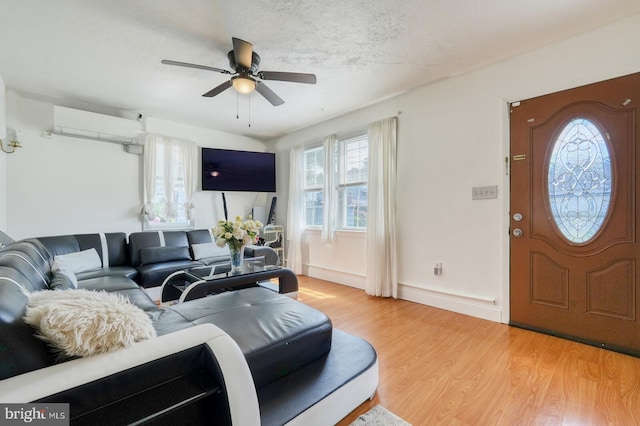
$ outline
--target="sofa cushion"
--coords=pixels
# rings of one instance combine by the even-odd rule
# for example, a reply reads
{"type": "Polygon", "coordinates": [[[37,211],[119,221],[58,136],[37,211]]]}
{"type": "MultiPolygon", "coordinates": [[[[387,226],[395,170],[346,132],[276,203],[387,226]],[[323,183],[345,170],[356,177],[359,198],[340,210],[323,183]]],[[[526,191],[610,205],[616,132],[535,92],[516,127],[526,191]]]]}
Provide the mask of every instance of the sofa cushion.
{"type": "Polygon", "coordinates": [[[188,248],[188,246],[175,247],[169,246],[164,246],[162,247],[153,247],[140,249],[140,261],[141,265],[183,260],[191,260],[188,248]]]}
{"type": "Polygon", "coordinates": [[[126,233],[122,232],[106,233],[80,234],[73,235],[79,244],[80,250],[84,250],[92,248],[96,248],[103,262],[103,267],[110,266],[122,266],[127,264],[128,256],[126,233]]]}
{"type": "Polygon", "coordinates": [[[144,232],[134,232],[129,235],[129,266],[137,267],[142,263],[140,257],[140,249],[149,248],[164,246],[171,247],[189,247],[189,241],[185,231],[146,231],[144,232]]]}
{"type": "Polygon", "coordinates": [[[126,297],[119,294],[78,289],[65,291],[44,291],[32,293],[27,304],[25,315],[25,322],[35,327],[40,338],[51,345],[55,350],[59,350],[62,357],[84,357],[114,351],[142,340],[154,337],[156,333],[150,318],[140,309],[131,303],[126,297]]]}
{"type": "MultiPolygon", "coordinates": [[[[260,287],[256,287],[223,293],[164,308],[177,313],[192,324],[213,323],[231,336],[242,350],[253,376],[256,388],[260,388],[321,357],[329,351],[331,346],[332,326],[330,319],[323,313],[295,300],[260,287]]],[[[163,327],[163,317],[155,319],[156,327],[163,327]]],[[[168,317],[168,321],[173,322],[175,317],[168,317]]]]}
{"type": "Polygon", "coordinates": [[[16,280],[20,285],[28,291],[37,291],[45,289],[49,286],[51,263],[52,260],[47,251],[41,243],[36,240],[25,240],[15,243],[7,248],[0,251],[0,266],[6,267],[17,272],[20,277],[16,280]]]}
{"type": "Polygon", "coordinates": [[[52,290],[63,290],[74,289],[78,287],[78,282],[76,277],[73,273],[68,270],[64,269],[59,269],[52,271],[51,281],[49,287],[52,290]]]}
{"type": "Polygon", "coordinates": [[[0,266],[0,380],[20,374],[45,367],[54,364],[51,355],[45,343],[33,337],[33,329],[22,320],[29,293],[20,283],[23,278],[19,272],[10,268],[0,266]]]}
{"type": "Polygon", "coordinates": [[[145,311],[150,311],[158,308],[149,295],[133,281],[123,276],[106,276],[91,278],[79,281],[79,288],[87,290],[98,291],[104,291],[112,293],[118,293],[128,298],[130,302],[145,311]]]}
{"type": "Polygon", "coordinates": [[[47,249],[51,256],[55,257],[55,256],[82,251],[77,240],[73,235],[62,235],[60,236],[51,236],[39,237],[37,238],[47,249]]]}
{"type": "Polygon", "coordinates": [[[209,229],[198,229],[196,230],[190,230],[186,232],[188,240],[190,245],[205,243],[209,243],[216,242],[212,236],[212,231],[209,229]]]}
{"type": "Polygon", "coordinates": [[[98,269],[92,271],[88,271],[76,274],[77,280],[83,280],[92,278],[114,276],[123,276],[128,278],[132,280],[135,279],[138,273],[137,269],[129,266],[110,266],[112,267],[98,269]]]}
{"type": "Polygon", "coordinates": [[[53,269],[61,268],[69,270],[75,274],[87,271],[90,271],[102,268],[102,262],[97,252],[94,248],[92,248],[87,250],[55,256],[53,269]]]}
{"type": "Polygon", "coordinates": [[[193,251],[194,259],[197,260],[201,260],[209,258],[229,261],[230,257],[230,252],[228,246],[219,247],[214,243],[202,243],[198,244],[194,244],[191,246],[193,251]]]}
{"type": "Polygon", "coordinates": [[[9,323],[0,322],[0,380],[49,366],[55,364],[52,358],[46,343],[33,337],[33,328],[21,320],[9,323]]]}
{"type": "Polygon", "coordinates": [[[115,266],[122,266],[127,265],[128,258],[127,235],[123,232],[118,232],[114,233],[99,233],[38,237],[37,240],[41,242],[52,256],[56,256],[95,248],[102,262],[102,267],[115,266]]]}

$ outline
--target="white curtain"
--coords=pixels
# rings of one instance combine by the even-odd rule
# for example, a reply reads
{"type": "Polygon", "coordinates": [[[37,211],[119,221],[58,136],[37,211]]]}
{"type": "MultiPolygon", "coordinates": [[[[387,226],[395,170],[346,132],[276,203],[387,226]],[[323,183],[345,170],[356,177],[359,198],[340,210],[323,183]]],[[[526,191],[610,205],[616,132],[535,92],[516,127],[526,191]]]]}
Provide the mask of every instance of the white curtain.
{"type": "Polygon", "coordinates": [[[171,219],[178,217],[178,207],[184,208],[188,220],[192,221],[193,205],[193,196],[196,188],[197,150],[195,142],[157,135],[147,134],[146,137],[143,162],[144,172],[143,214],[149,216],[152,212],[152,205],[159,202],[155,200],[157,177],[162,175],[163,181],[164,198],[163,215],[171,219]],[[178,180],[182,180],[184,184],[184,192],[185,200],[182,206],[176,205],[175,201],[177,197],[176,192],[178,180]],[[161,158],[164,169],[159,171],[157,167],[159,158],[161,158]]]}
{"type": "Polygon", "coordinates": [[[291,147],[290,156],[290,168],[287,225],[286,231],[288,244],[287,265],[295,274],[302,274],[302,238],[304,230],[305,207],[304,188],[304,151],[301,146],[291,147]]]}
{"type": "Polygon", "coordinates": [[[198,169],[197,162],[197,148],[195,143],[191,141],[179,140],[174,140],[176,144],[183,167],[183,172],[185,200],[183,206],[185,210],[188,221],[193,221],[193,207],[194,209],[193,199],[197,184],[196,171],[198,169]]]}
{"type": "Polygon", "coordinates": [[[323,143],[324,159],[324,173],[323,206],[323,224],[321,238],[324,243],[331,244],[334,240],[336,224],[335,221],[337,205],[337,189],[336,185],[337,175],[337,168],[334,157],[335,148],[337,141],[336,135],[331,135],[326,137],[323,143]]]}
{"type": "Polygon", "coordinates": [[[152,214],[152,204],[155,193],[156,159],[157,147],[156,138],[149,135],[147,135],[144,148],[143,163],[143,207],[141,213],[149,219],[152,214]]]}
{"type": "Polygon", "coordinates": [[[368,131],[369,155],[367,234],[367,273],[365,285],[365,290],[368,295],[397,298],[398,283],[397,277],[396,216],[396,161],[397,117],[392,117],[371,124],[368,131]]]}

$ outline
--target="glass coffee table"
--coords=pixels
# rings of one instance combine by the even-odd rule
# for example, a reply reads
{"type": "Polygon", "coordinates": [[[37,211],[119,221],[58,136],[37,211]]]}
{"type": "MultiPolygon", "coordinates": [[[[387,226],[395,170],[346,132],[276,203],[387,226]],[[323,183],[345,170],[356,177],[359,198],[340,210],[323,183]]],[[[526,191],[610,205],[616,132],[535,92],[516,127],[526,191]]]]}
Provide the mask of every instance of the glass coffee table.
{"type": "Polygon", "coordinates": [[[179,303],[228,291],[232,291],[244,288],[260,286],[297,299],[298,283],[297,278],[292,270],[280,266],[266,265],[261,261],[245,261],[241,272],[231,272],[231,268],[229,263],[206,266],[201,266],[175,272],[167,277],[164,281],[161,288],[161,300],[162,304],[179,303]]]}

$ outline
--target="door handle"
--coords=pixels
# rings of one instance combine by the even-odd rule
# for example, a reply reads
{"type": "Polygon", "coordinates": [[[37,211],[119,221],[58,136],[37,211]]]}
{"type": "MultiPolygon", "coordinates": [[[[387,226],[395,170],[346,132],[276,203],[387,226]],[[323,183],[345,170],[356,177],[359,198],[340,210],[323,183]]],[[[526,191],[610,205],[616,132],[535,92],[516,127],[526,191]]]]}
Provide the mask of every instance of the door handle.
{"type": "Polygon", "coordinates": [[[518,237],[518,238],[522,236],[523,232],[521,229],[517,228],[513,230],[512,233],[514,237],[518,237]]]}

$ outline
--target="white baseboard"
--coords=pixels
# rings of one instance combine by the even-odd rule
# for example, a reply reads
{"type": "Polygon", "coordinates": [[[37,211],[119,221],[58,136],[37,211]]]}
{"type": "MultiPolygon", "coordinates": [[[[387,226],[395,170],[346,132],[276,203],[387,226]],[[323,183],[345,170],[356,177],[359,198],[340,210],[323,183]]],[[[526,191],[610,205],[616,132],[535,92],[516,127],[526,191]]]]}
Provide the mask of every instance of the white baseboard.
{"type": "Polygon", "coordinates": [[[311,277],[333,282],[364,290],[365,286],[365,276],[344,271],[341,271],[321,266],[307,264],[305,266],[307,271],[307,275],[311,277]]]}
{"type": "Polygon", "coordinates": [[[407,285],[399,284],[398,295],[400,299],[414,302],[438,308],[495,322],[501,322],[502,318],[502,308],[494,306],[493,301],[461,295],[454,294],[407,285]]]}
{"type": "MultiPolygon", "coordinates": [[[[494,306],[494,301],[488,299],[451,293],[439,290],[432,290],[405,284],[398,284],[398,298],[409,301],[483,319],[495,322],[502,322],[502,308],[494,306]]],[[[366,276],[316,265],[306,264],[305,269],[306,275],[316,278],[364,290],[366,276]]]]}

